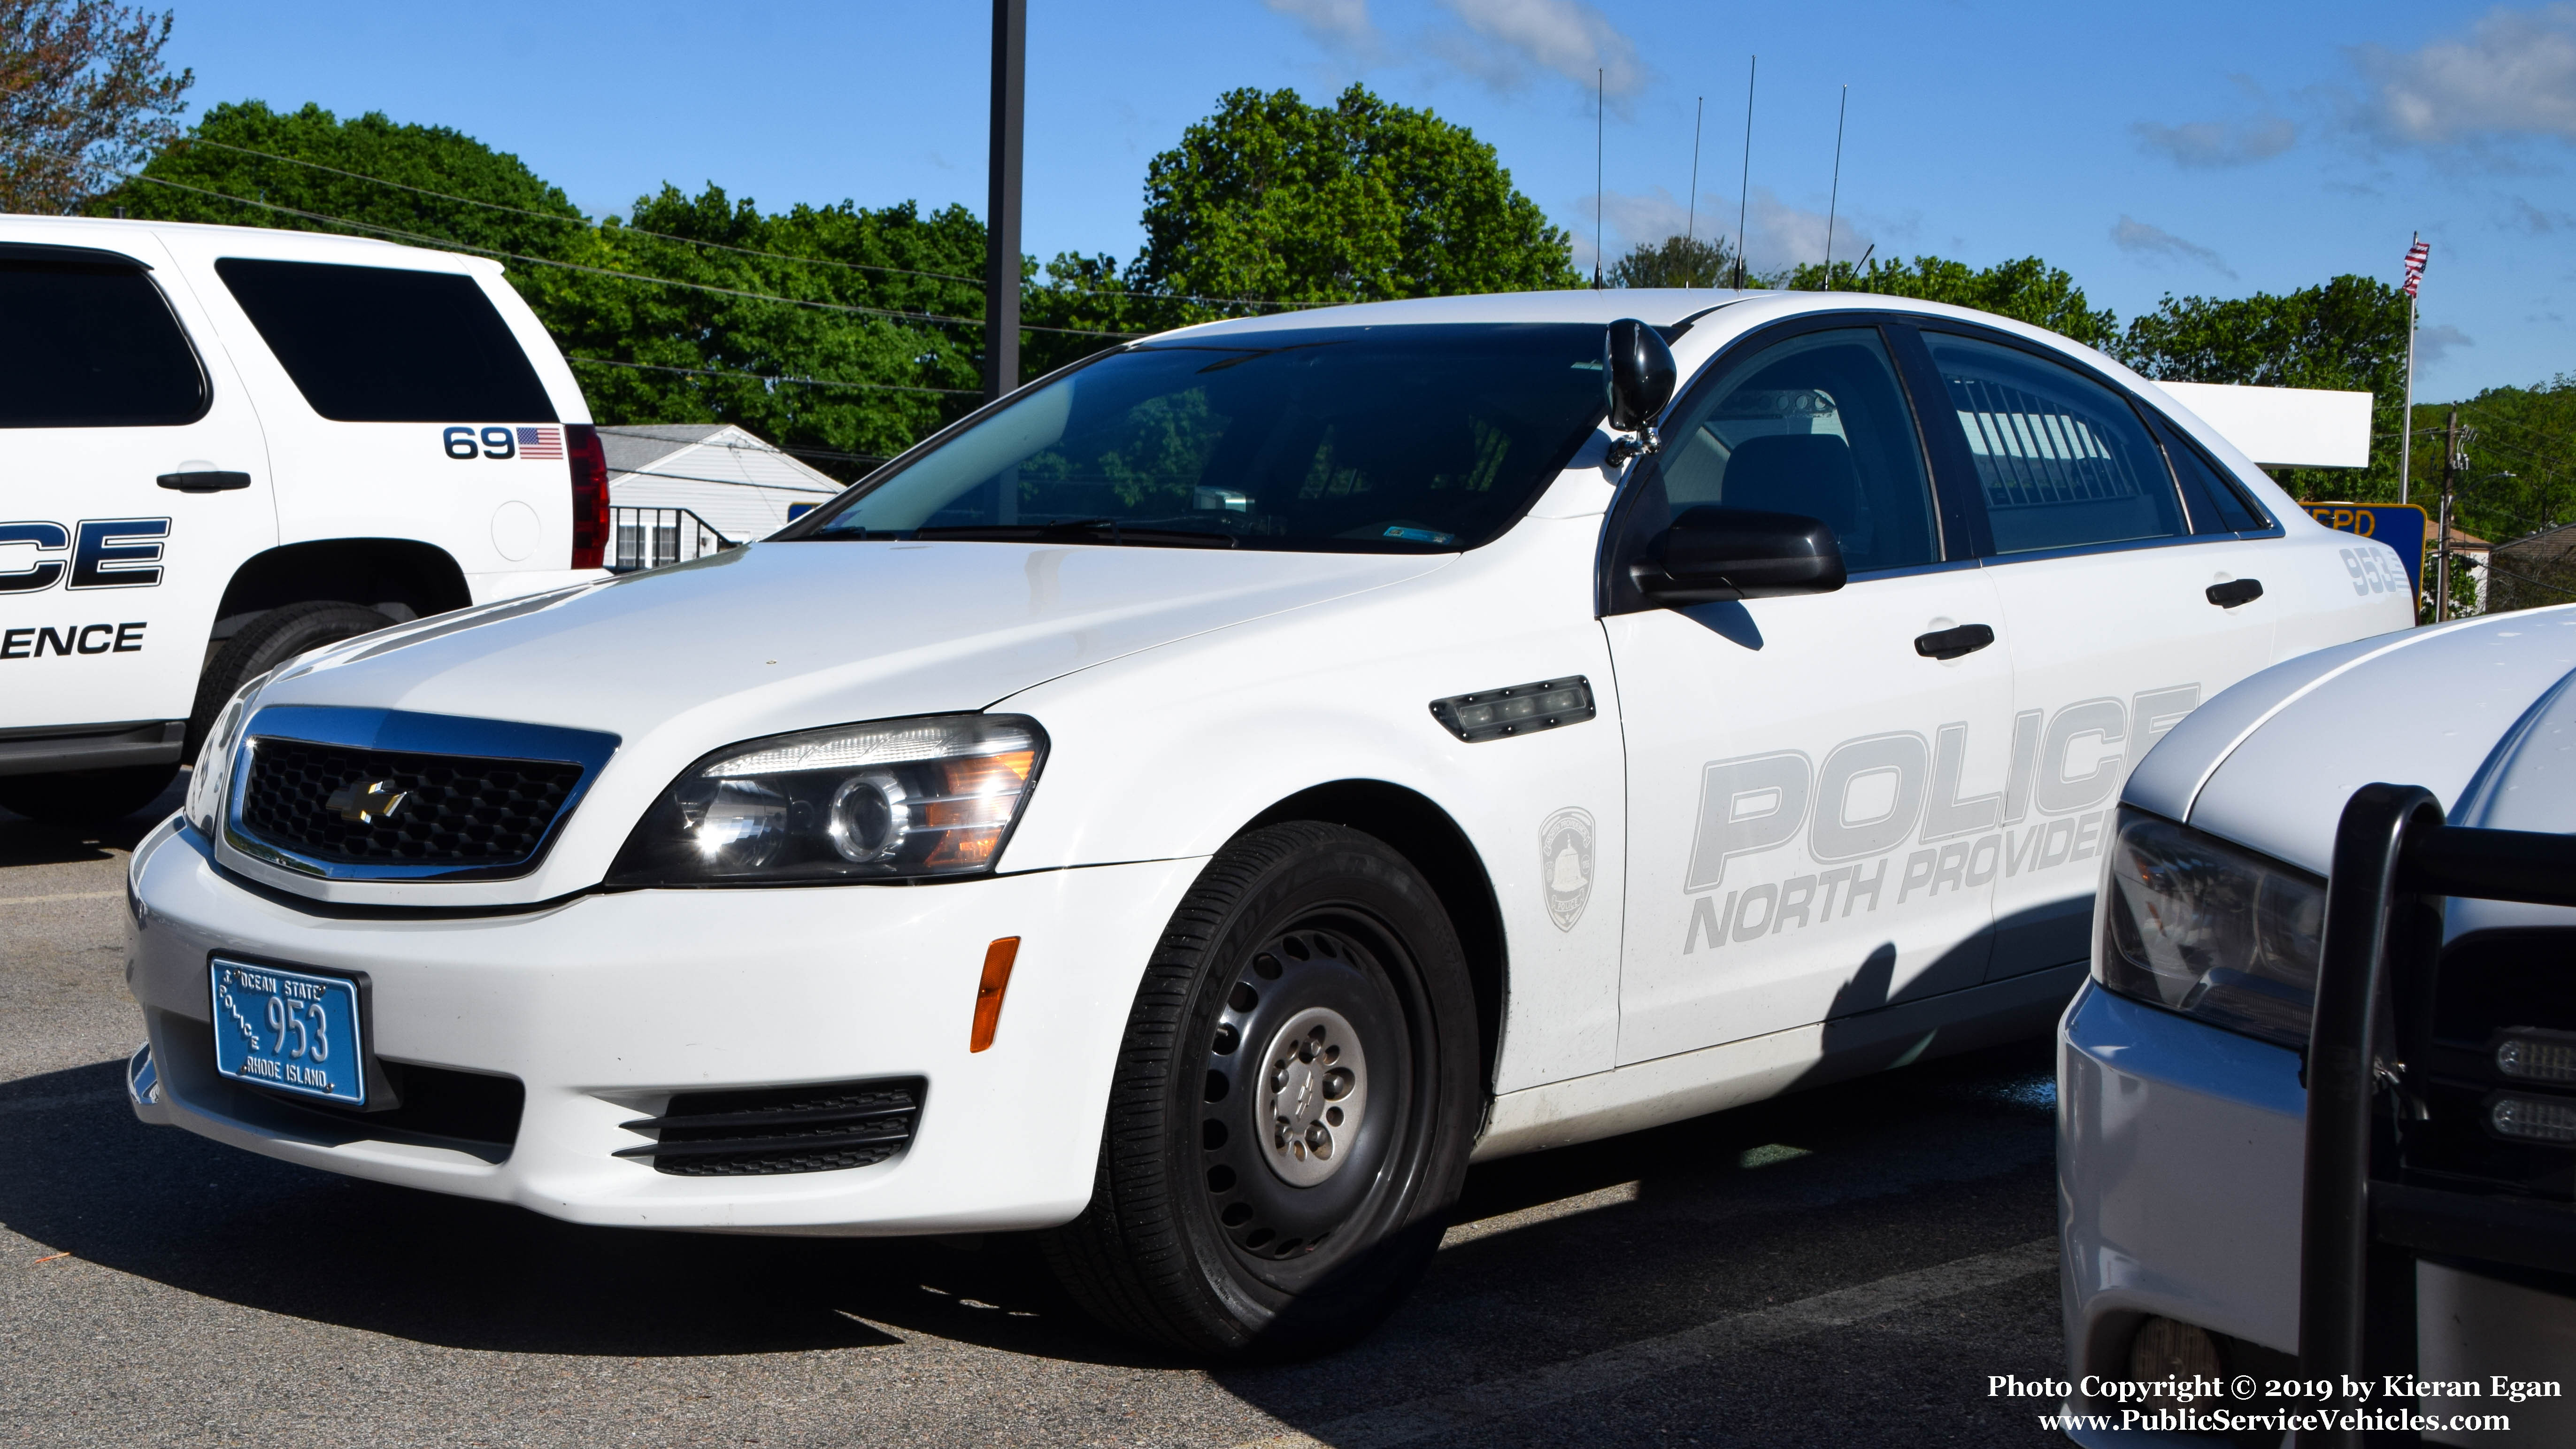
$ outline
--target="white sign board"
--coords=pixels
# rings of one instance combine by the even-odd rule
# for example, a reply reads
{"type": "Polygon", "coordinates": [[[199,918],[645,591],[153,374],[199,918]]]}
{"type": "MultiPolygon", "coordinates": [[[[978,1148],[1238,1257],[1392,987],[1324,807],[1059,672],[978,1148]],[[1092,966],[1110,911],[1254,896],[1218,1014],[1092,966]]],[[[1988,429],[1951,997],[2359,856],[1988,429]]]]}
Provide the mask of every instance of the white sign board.
{"type": "Polygon", "coordinates": [[[2157,386],[2261,465],[2359,469],[2367,465],[2370,439],[2372,394],[2365,391],[2336,391],[2163,381],[2157,386]]]}

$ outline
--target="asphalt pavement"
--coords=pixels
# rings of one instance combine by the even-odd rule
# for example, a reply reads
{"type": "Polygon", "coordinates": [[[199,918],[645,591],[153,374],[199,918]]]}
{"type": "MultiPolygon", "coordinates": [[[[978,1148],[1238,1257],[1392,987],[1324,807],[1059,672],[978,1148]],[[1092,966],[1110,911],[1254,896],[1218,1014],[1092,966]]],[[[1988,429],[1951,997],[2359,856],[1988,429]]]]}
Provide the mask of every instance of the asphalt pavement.
{"type": "Polygon", "coordinates": [[[0,1143],[0,1445],[963,1445],[1297,1446],[2063,1445],[2035,1421],[2044,1404],[1987,1396],[1989,1375],[2044,1376],[2060,1369],[2049,1054],[2043,1041],[1937,1062],[1615,1140],[1482,1166],[1427,1281],[1379,1334],[1347,1353],[1294,1365],[1209,1371],[1099,1331],[1060,1296],[1026,1244],[770,1239],[574,1227],[519,1210],[335,1178],[134,1121],[118,1073],[141,1028],[121,978],[125,848],[178,800],[176,790],[153,812],[87,835],[0,817],[0,1143]]]}

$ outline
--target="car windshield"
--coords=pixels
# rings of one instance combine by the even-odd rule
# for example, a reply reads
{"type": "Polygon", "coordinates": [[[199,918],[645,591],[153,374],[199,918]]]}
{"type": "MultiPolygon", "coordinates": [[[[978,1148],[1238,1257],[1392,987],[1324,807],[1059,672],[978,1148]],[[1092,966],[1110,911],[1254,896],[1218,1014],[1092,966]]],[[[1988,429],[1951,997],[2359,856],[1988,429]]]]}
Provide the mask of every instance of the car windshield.
{"type": "Polygon", "coordinates": [[[1509,528],[1604,416],[1602,329],[1589,325],[1492,324],[1323,328],[1142,344],[1106,357],[1031,392],[865,487],[792,536],[820,539],[910,536],[1396,552],[1471,549],[1509,528]]]}

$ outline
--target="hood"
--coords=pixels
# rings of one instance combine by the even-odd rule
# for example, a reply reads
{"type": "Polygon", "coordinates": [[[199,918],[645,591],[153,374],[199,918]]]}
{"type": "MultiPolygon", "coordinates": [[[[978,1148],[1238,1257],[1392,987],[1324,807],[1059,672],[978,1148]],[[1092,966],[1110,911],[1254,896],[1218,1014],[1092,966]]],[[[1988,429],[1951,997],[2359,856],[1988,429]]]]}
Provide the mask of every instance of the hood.
{"type": "Polygon", "coordinates": [[[1423,575],[1447,564],[1453,555],[1370,555],[981,542],[766,542],[576,590],[504,603],[361,639],[298,667],[263,691],[262,703],[377,707],[607,731],[631,746],[678,721],[694,753],[755,735],[856,720],[980,708],[1039,682],[1176,639],[1423,575]]]}
{"type": "Polygon", "coordinates": [[[2329,869],[2335,828],[2352,791],[2373,782],[2421,785],[2434,793],[2454,823],[2525,830],[2576,832],[2576,659],[2576,605],[2507,614],[2365,640],[2295,659],[2248,679],[2196,710],[2142,761],[2123,799],[2322,875],[2329,869]]]}

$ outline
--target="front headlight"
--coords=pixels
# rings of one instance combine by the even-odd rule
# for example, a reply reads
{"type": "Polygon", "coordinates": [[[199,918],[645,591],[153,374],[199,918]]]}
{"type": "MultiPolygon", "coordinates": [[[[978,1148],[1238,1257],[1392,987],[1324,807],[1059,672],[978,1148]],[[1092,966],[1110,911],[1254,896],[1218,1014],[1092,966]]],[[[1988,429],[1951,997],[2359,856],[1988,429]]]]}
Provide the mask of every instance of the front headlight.
{"type": "Polygon", "coordinates": [[[2100,984],[2121,994],[2292,1048],[2305,1048],[2309,1034],[2325,898],[2325,884],[2314,877],[2226,844],[2203,832],[2125,808],[2121,809],[2101,901],[2106,935],[2097,959],[2100,984]]]}
{"type": "Polygon", "coordinates": [[[1046,746],[1042,729],[1026,717],[978,714],[911,718],[846,725],[748,741],[710,754],[684,771],[647,811],[609,873],[610,886],[653,886],[900,880],[972,874],[990,869],[1033,786],[1046,746]]]}
{"type": "Polygon", "coordinates": [[[213,723],[193,767],[183,809],[184,819],[208,839],[213,840],[226,797],[233,755],[247,720],[251,698],[277,673],[273,669],[250,680],[239,689],[213,723]]]}

